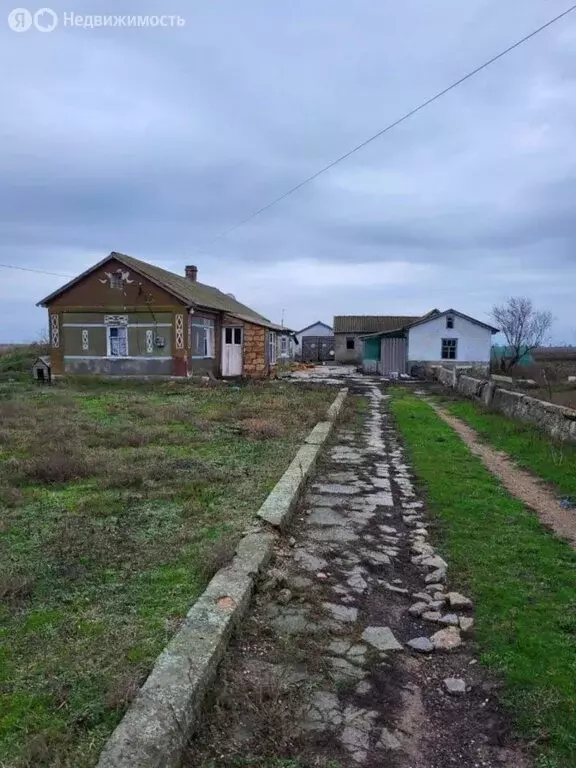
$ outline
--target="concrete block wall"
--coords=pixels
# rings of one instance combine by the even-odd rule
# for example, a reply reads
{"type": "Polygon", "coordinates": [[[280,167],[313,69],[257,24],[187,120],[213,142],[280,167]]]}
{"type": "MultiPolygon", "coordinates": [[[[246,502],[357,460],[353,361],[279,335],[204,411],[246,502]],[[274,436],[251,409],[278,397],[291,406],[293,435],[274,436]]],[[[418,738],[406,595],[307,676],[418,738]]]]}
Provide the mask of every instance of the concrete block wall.
{"type": "Polygon", "coordinates": [[[489,379],[480,379],[458,374],[454,371],[438,366],[432,366],[431,371],[433,376],[444,385],[454,389],[464,396],[482,402],[486,406],[507,416],[535,426],[547,433],[556,440],[576,442],[576,410],[543,401],[518,392],[514,392],[498,387],[496,383],[489,379]]]}

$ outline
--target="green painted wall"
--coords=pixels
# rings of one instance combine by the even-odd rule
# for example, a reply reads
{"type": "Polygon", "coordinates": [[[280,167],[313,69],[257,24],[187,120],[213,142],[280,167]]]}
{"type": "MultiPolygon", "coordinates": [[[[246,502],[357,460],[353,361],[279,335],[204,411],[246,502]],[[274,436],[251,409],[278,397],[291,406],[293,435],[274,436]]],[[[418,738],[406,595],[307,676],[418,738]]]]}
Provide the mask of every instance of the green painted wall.
{"type": "MultiPolygon", "coordinates": [[[[130,324],[143,323],[172,323],[172,314],[167,312],[160,312],[152,314],[148,312],[127,312],[122,314],[128,315],[130,324]]],[[[104,323],[104,313],[100,312],[66,312],[62,314],[62,323],[77,323],[100,324],[104,323]]]]}
{"type": "MultiPolygon", "coordinates": [[[[61,333],[64,356],[107,356],[106,328],[103,324],[105,315],[98,313],[64,313],[62,319],[61,333]],[[88,349],[82,349],[82,330],[88,331],[88,349]],[[74,327],[69,327],[69,323],[75,323],[74,327]]],[[[133,357],[172,357],[172,327],[157,327],[153,325],[151,315],[144,313],[128,313],[129,324],[142,324],[142,327],[128,327],[128,356],[133,357]],[[151,352],[147,352],[146,335],[147,330],[152,330],[155,336],[163,337],[165,341],[165,347],[154,346],[151,352]]],[[[171,323],[171,313],[157,313],[156,318],[156,323],[171,323]]]]}
{"type": "Polygon", "coordinates": [[[378,338],[366,339],[364,341],[364,359],[369,360],[380,361],[381,357],[381,337],[376,337],[378,338]]]}

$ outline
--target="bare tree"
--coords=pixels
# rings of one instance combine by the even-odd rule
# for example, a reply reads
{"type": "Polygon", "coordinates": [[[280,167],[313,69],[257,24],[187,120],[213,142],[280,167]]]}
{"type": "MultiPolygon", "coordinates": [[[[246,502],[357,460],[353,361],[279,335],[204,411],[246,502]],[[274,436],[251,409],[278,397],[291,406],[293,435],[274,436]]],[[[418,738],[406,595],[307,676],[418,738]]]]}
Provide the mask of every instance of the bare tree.
{"type": "Polygon", "coordinates": [[[541,346],[551,327],[553,320],[551,312],[535,310],[531,300],[525,297],[509,297],[504,304],[494,306],[492,310],[492,316],[496,324],[504,335],[506,339],[510,354],[508,358],[508,368],[512,367],[526,354],[541,346]]]}

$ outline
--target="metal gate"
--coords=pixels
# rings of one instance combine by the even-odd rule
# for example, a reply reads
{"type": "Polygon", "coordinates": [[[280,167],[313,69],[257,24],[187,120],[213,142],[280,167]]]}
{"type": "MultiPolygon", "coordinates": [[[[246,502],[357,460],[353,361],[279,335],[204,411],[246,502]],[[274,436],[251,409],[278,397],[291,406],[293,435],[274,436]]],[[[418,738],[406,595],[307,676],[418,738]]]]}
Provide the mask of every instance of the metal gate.
{"type": "Polygon", "coordinates": [[[303,336],[301,346],[301,359],[305,362],[322,362],[334,360],[334,354],[329,354],[334,352],[334,336],[303,336]]]}
{"type": "Polygon", "coordinates": [[[387,375],[394,372],[400,374],[406,372],[407,355],[407,340],[404,338],[389,338],[383,337],[381,344],[381,375],[387,375]]]}

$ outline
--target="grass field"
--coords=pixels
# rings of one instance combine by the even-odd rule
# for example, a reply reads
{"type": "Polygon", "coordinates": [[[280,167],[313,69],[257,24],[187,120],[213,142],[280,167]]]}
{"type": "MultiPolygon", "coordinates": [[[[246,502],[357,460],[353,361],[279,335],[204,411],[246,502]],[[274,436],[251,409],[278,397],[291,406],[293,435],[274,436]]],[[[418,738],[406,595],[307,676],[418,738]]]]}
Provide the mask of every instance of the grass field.
{"type": "Polygon", "coordinates": [[[213,572],[228,558],[239,535],[292,458],[306,433],[324,415],[336,392],[327,388],[313,389],[278,383],[233,387],[198,388],[190,384],[130,384],[79,383],[39,388],[11,382],[0,386],[0,766],[44,766],[74,768],[95,765],[99,751],[160,652],[213,572]]]}
{"type": "Polygon", "coordinates": [[[507,452],[518,464],[557,488],[559,495],[571,497],[576,503],[576,445],[556,442],[536,428],[483,408],[473,401],[442,401],[443,406],[453,414],[467,423],[477,431],[480,437],[498,449],[507,452]]]}
{"type": "Polygon", "coordinates": [[[395,390],[391,408],[405,441],[431,512],[439,527],[437,546],[448,558],[451,584],[467,591],[476,601],[476,635],[483,663],[502,676],[505,683],[503,698],[513,715],[518,731],[534,748],[540,768],[568,768],[576,765],[576,554],[568,544],[554,537],[523,504],[509,495],[453,431],[434,412],[426,403],[407,393],[395,390]]]}

